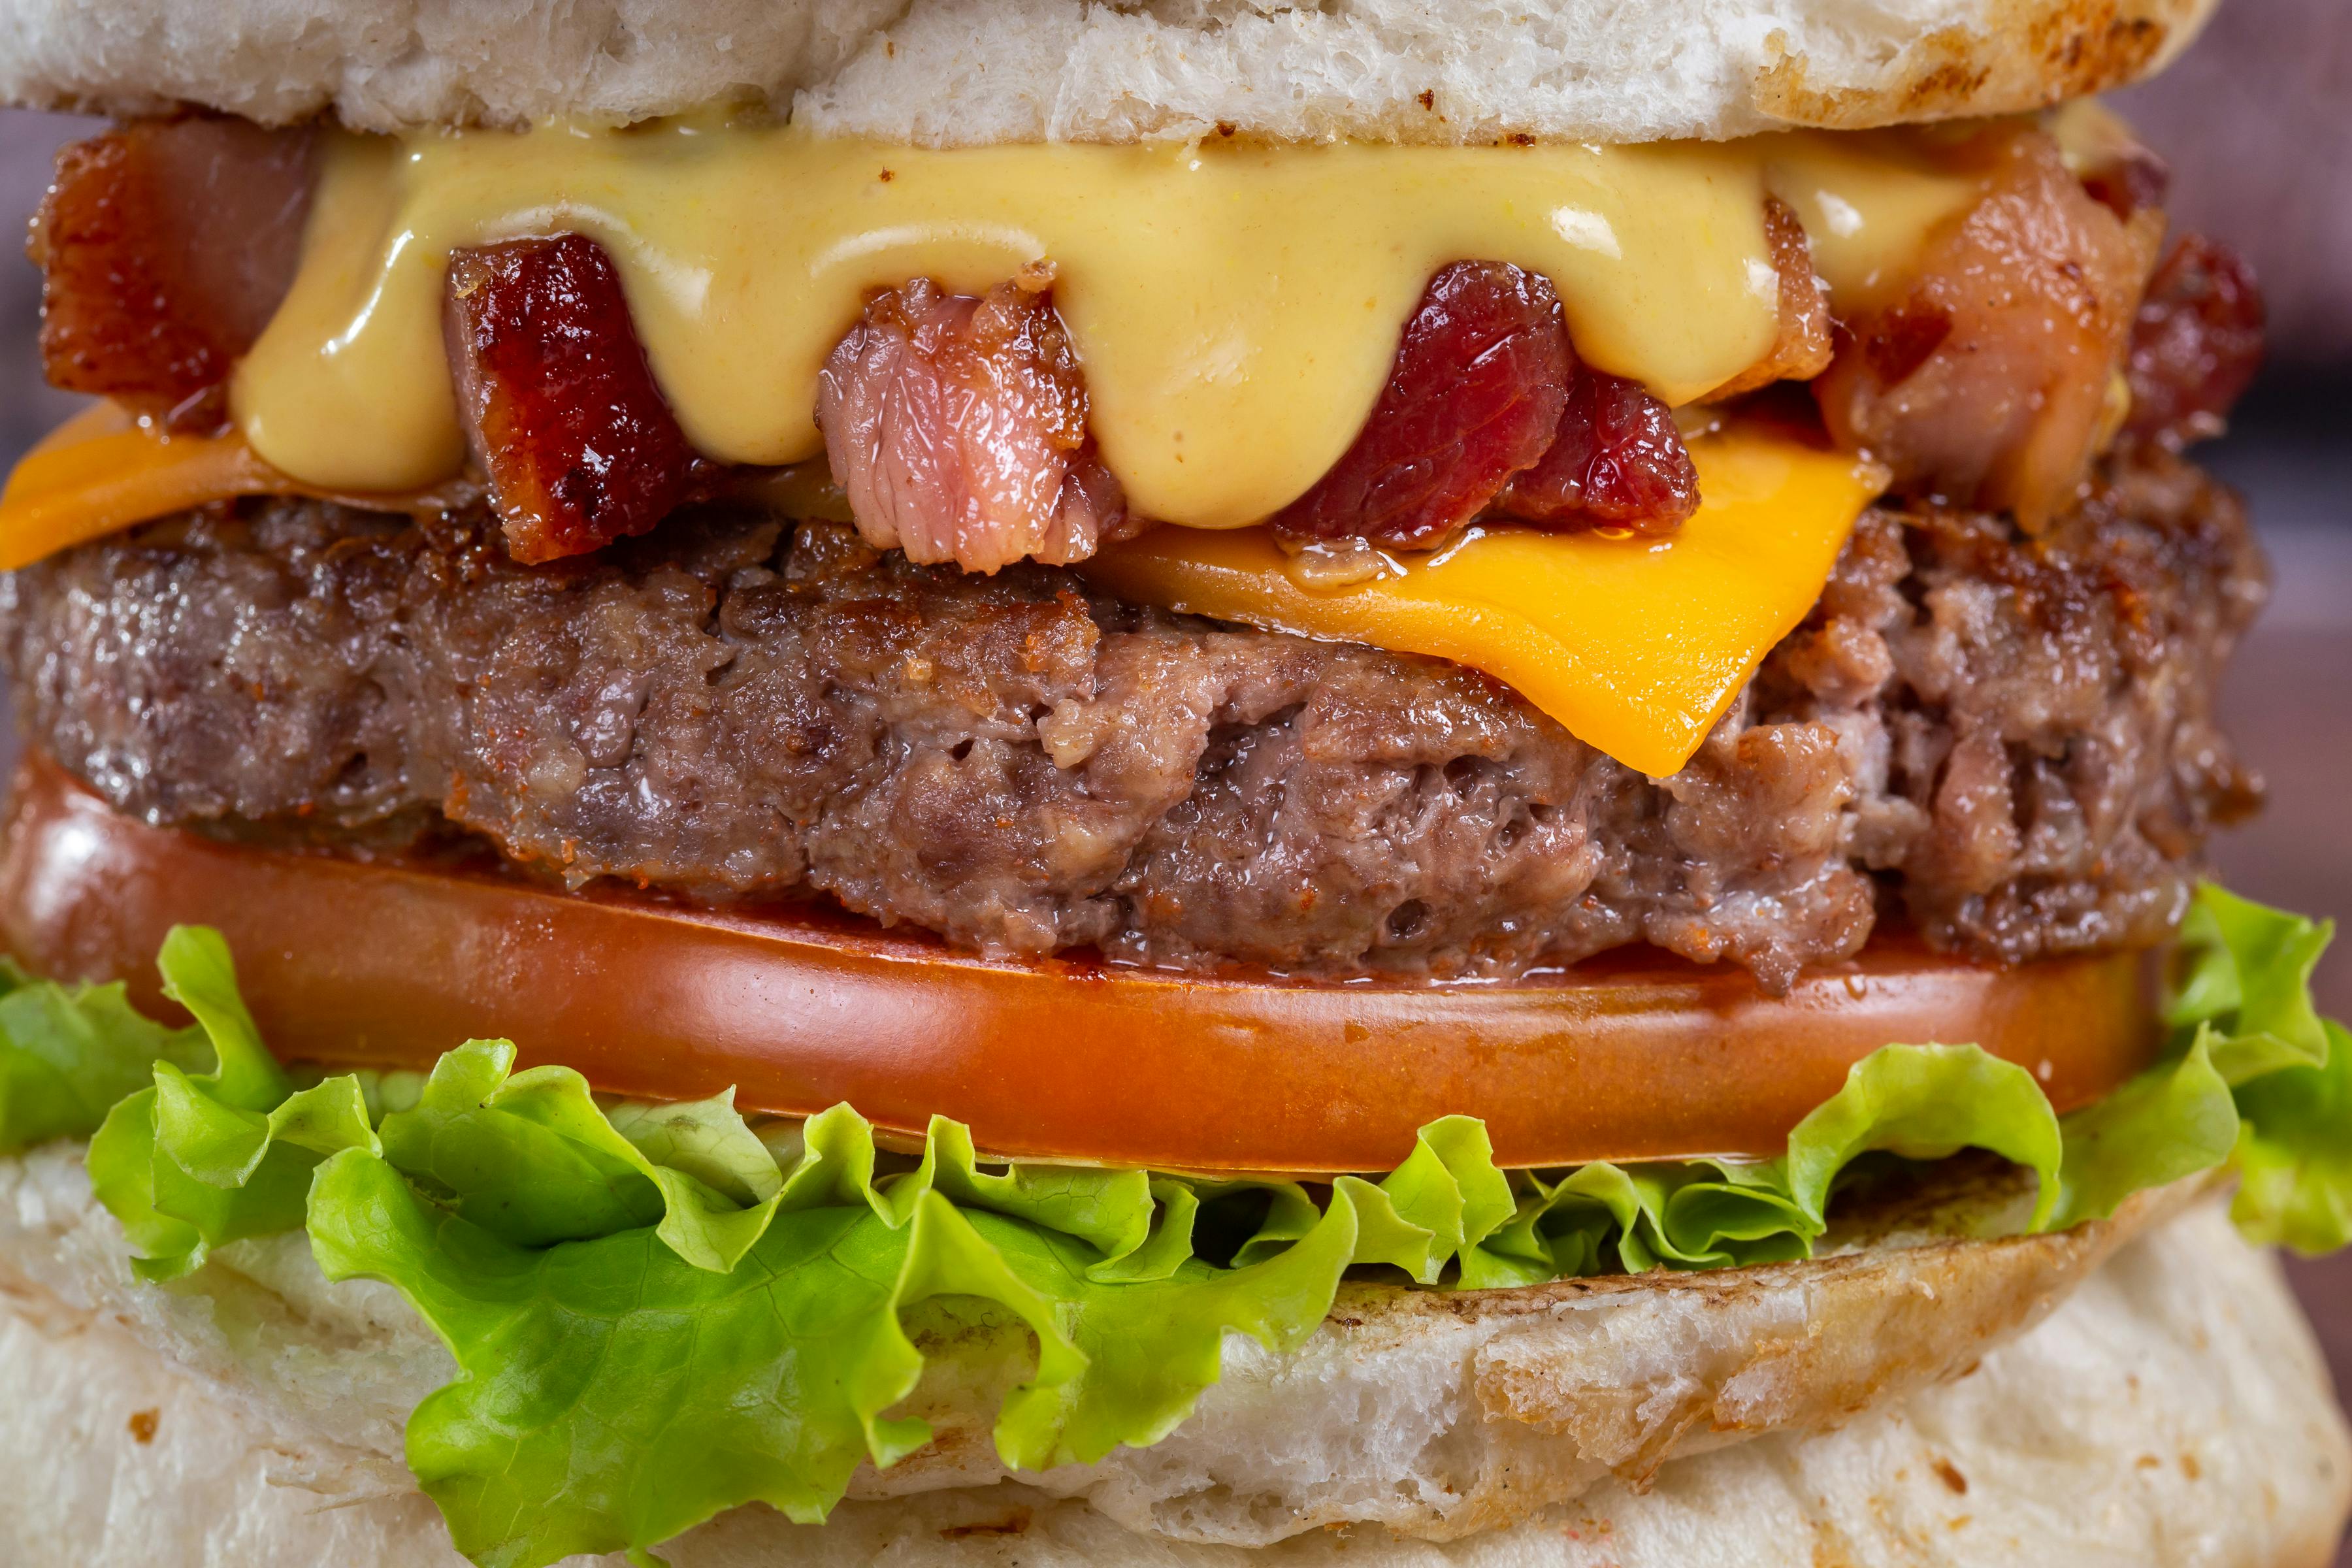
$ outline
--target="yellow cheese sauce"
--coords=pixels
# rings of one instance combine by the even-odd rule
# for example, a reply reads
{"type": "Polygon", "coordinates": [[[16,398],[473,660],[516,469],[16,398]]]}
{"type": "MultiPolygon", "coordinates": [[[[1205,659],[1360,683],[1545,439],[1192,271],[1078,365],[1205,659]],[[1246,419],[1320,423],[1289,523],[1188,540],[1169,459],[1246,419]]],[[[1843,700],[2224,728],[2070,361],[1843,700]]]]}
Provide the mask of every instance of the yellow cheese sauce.
{"type": "Polygon", "coordinates": [[[822,451],[814,416],[816,373],[871,290],[919,276],[976,292],[1044,260],[1087,378],[1095,438],[1139,513],[1196,529],[1249,526],[1304,492],[1350,444],[1387,379],[1401,329],[1435,268],[1464,258],[1510,262],[1545,274],[1559,290],[1579,353],[1677,404],[1703,395],[1756,361],[1774,340],[1778,293],[1760,216],[1768,189],[1804,219],[1832,295],[1859,298],[1887,284],[1929,228],[1969,201],[1974,184],[1937,170],[1926,142],[1892,133],[1781,135],[1733,143],[1632,146],[1031,145],[937,151],[814,137],[788,127],[696,119],[615,130],[562,126],[386,139],[332,133],[295,287],[231,387],[237,425],[262,458],[306,485],[341,491],[402,491],[447,479],[465,456],[441,334],[443,279],[452,249],[567,229],[593,236],[614,258],[656,375],[697,447],[722,461],[788,464],[822,451]]]}
{"type": "Polygon", "coordinates": [[[1106,551],[1084,570],[1132,600],[1454,660],[1504,680],[1582,740],[1653,775],[1679,769],[1771,647],[1803,617],[1882,475],[1868,463],[1738,428],[1693,439],[1703,504],[1675,537],[1661,542],[1496,528],[1347,587],[1317,587],[1256,524],[1317,480],[1350,444],[1387,379],[1401,329],[1433,270],[1456,258],[1502,259],[1545,273],[1559,289],[1580,354],[1679,404],[1742,372],[1772,344],[1779,304],[1760,212],[1768,192],[1798,212],[1835,302],[1853,307],[1900,284],[1925,236],[1974,198],[1975,182],[1938,168],[1931,134],[1794,134],[1724,144],[1633,147],[1034,146],[933,152],[814,138],[784,128],[692,120],[620,131],[564,128],[384,139],[332,132],[295,288],[232,384],[235,435],[168,438],[101,407],[27,458],[0,497],[0,565],[12,566],[161,513],[234,493],[322,493],[376,507],[429,503],[465,459],[441,330],[444,274],[455,248],[573,230],[599,239],[615,262],[654,371],[691,438],[709,457],[763,466],[816,458],[815,375],[873,289],[919,276],[975,292],[1043,260],[1087,376],[1094,436],[1139,512],[1177,524],[1106,551]]]}

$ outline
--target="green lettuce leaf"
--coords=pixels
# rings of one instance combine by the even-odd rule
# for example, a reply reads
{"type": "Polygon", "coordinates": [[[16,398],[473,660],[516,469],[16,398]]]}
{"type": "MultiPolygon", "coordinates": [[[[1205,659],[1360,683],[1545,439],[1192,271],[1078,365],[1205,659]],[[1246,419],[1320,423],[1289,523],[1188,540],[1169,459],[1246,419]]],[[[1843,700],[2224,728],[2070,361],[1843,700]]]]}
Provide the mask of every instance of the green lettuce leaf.
{"type": "Polygon", "coordinates": [[[2179,973],[2166,1016],[2187,1037],[2210,1026],[2212,1065],[2233,1087],[2264,1075],[2298,1067],[2319,1067],[2328,1058],[2325,1030],[2309,989],[2309,978],[2334,933],[2333,921],[2316,921],[2244,900],[2211,883],[2200,884],[2179,936],[2179,973]]]}
{"type": "Polygon", "coordinates": [[[896,1227],[868,1208],[826,1205],[773,1217],[737,1270],[719,1272],[688,1264],[646,1226],[536,1248],[519,1246],[424,1198],[389,1163],[353,1149],[321,1168],[310,1224],[314,1251],[331,1278],[364,1274],[393,1281],[449,1343],[462,1375],[422,1403],[408,1426],[408,1459],[424,1489],[441,1507],[458,1549],[481,1564],[543,1564],[575,1553],[646,1547],[743,1500],[763,1500],[800,1521],[822,1518],[861,1458],[896,1459],[926,1439],[919,1424],[884,1420],[883,1412],[911,1390],[922,1363],[897,1315],[916,1291],[955,1289],[1001,1302],[1040,1337],[1040,1383],[1068,1377],[1076,1353],[1044,1302],[988,1267],[966,1217],[937,1197],[896,1227]]]}
{"type": "Polygon", "coordinates": [[[2063,1154],[2052,1227],[2063,1229],[2084,1220],[2108,1217],[2127,1196],[2220,1165],[2231,1154],[2240,1119],[2229,1086],[2212,1061],[2215,1036],[2210,1025],[2202,1025],[2186,1053],[2134,1079],[2106,1099],[2063,1119],[2063,1154]]]}
{"type": "Polygon", "coordinates": [[[2242,1232],[2258,1243],[2283,1244],[2308,1256],[2334,1250],[2352,1240],[2352,1033],[2331,1020],[2325,1026],[2329,1053],[2322,1066],[2289,1069],[2239,1087],[2236,1094],[2242,1119],[2237,1147],[2241,1183],[2231,1213],[2242,1232]]]}
{"type": "Polygon", "coordinates": [[[133,1010],[122,984],[68,986],[28,979],[11,961],[0,960],[0,1153],[9,1153],[53,1138],[91,1136],[115,1105],[147,1084],[158,1059],[195,1070],[210,1062],[210,1049],[198,1029],[170,1030],[133,1010]]]}
{"type": "Polygon", "coordinates": [[[176,1278],[202,1265],[211,1248],[230,1240],[298,1228],[305,1220],[310,1173],[322,1156],[354,1138],[373,1142],[360,1084],[348,1074],[299,1091],[263,1045],[239,994],[226,942],[209,928],[176,927],[168,934],[158,959],[166,994],[192,1013],[215,1062],[212,1071],[193,1075],[169,1058],[151,1062],[152,1085],[118,1102],[92,1138],[88,1162],[95,1194],[120,1219],[137,1254],[132,1266],[153,1281],[176,1278]]]}
{"type": "MultiPolygon", "coordinates": [[[[2308,1255],[2333,1250],[2352,1242],[2352,1038],[2340,1024],[2319,1017],[2310,994],[2308,978],[2334,933],[2334,925],[2255,904],[2208,883],[2200,888],[2181,937],[2181,973],[2168,1016],[2206,1047],[2217,1073],[2231,1085],[2237,1122],[2230,1130],[2241,1181],[2231,1212],[2242,1231],[2257,1243],[2286,1245],[2308,1255]]],[[[2221,1116],[2210,1111],[2207,1139],[2221,1135],[2221,1116]]]]}
{"type": "Polygon", "coordinates": [[[1806,1116],[1789,1136],[1788,1192],[1818,1233],[1834,1180],[1858,1155],[1882,1151],[1913,1160],[1936,1161],[1973,1146],[1999,1153],[2036,1172],[2041,1188],[2032,1223],[2037,1229],[2045,1225],[2057,1200],[2057,1177],[2063,1145],[2057,1117],[2030,1072],[1971,1047],[1895,1045],[1881,1048],[1853,1066],[1841,1092],[1806,1116]]]}
{"type": "Polygon", "coordinates": [[[1234,1270],[1188,1259],[1162,1279],[1103,1285],[1091,1278],[1106,1253],[1082,1237],[1003,1211],[1077,1209],[1100,1219],[1104,1203],[998,1189],[988,1205],[958,1206],[937,1173],[969,1166],[967,1134],[933,1138],[923,1169],[876,1184],[870,1127],[839,1112],[811,1140],[800,1194],[857,1200],[769,1206],[767,1224],[734,1268],[701,1268],[643,1224],[599,1237],[525,1247],[427,1197],[384,1155],[347,1149],[320,1168],[308,1217],[314,1252],[330,1278],[383,1278],[399,1288],[450,1345],[463,1375],[421,1405],[409,1426],[410,1466],[445,1512],[460,1550],[485,1564],[547,1563],[576,1552],[644,1548],[740,1502],[763,1500],[801,1521],[823,1518],[862,1458],[887,1465],[929,1440],[925,1424],[883,1414],[912,1391],[923,1361],[899,1322],[905,1309],[935,1297],[987,1304],[1035,1336],[1036,1372],[1004,1401],[996,1438],[1007,1464],[1034,1468],[1098,1458],[1117,1445],[1156,1442],[1185,1416],[1216,1373],[1223,1334],[1237,1329],[1276,1349],[1293,1347],[1320,1322],[1352,1251],[1355,1218],[1346,1196],[1336,1197],[1309,1233],[1272,1260],[1234,1270]]]}
{"type": "Polygon", "coordinates": [[[2204,888],[2185,930],[2163,1058],[2104,1101],[2060,1119],[2030,1074],[1970,1047],[1890,1045],[1861,1061],[1773,1158],[1505,1172],[1475,1119],[1433,1121],[1394,1170],[1376,1177],[1223,1180],[981,1160],[962,1125],[937,1118],[914,1164],[879,1155],[869,1123],[844,1105],[799,1123],[749,1123],[727,1096],[666,1106],[602,1100],[569,1068],[516,1070],[509,1044],[467,1041],[418,1074],[293,1074],[271,1059],[238,998],[226,947],[209,931],[174,931],[158,964],[197,1026],[166,1031],[130,1011],[119,988],[61,989],[0,974],[0,1122],[38,1137],[89,1128],[92,1182],[156,1279],[187,1272],[232,1238],[303,1227],[328,1274],[389,1280],[448,1343],[461,1372],[411,1419],[409,1461],[464,1552],[482,1564],[533,1568],[577,1552],[650,1548],[727,1507],[762,1500],[801,1520],[824,1518],[860,1461],[887,1466],[929,1440],[923,1423],[895,1413],[924,1367],[905,1313],[1030,1347],[1027,1374],[999,1409],[993,1440],[1008,1466],[1045,1468],[1164,1437],[1215,1381],[1228,1332],[1283,1350],[1312,1334],[1349,1268],[1430,1285],[1484,1288],[1617,1270],[1721,1268],[1809,1256],[1855,1162],[1989,1150],[2035,1173],[2034,1228],[2104,1216],[2134,1193],[2236,1160],[2239,1222],[2250,1236],[2315,1250],[2346,1243],[2352,1207],[2352,1038],[2313,1009],[2306,982],[2330,929],[2204,888]]]}
{"type": "Polygon", "coordinates": [[[733,1111],[730,1099],[634,1110],[617,1124],[599,1107],[585,1079],[572,1068],[551,1066],[509,1075],[515,1053],[509,1041],[472,1041],[442,1057],[415,1106],[384,1115],[380,1132],[385,1157],[467,1219],[513,1244],[532,1247],[651,1226],[663,1242],[694,1267],[725,1273],[758,1241],[773,1213],[783,1181],[766,1148],[733,1111]]]}

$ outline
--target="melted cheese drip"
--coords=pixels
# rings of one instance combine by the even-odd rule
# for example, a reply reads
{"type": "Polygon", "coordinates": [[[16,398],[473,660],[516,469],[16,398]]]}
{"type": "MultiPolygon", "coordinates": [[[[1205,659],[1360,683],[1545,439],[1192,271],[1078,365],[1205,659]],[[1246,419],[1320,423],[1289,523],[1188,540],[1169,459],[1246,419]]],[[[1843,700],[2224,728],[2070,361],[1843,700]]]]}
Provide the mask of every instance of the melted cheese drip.
{"type": "Polygon", "coordinates": [[[1305,491],[1349,447],[1387,379],[1402,327],[1435,268],[1461,258],[1515,262],[1553,280],[1582,356],[1681,404],[1725,382],[1765,353],[1776,332],[1777,282],[1762,234],[1761,197],[1778,191],[1809,225],[1818,268],[1838,296],[1875,289],[1974,188],[1937,171],[1920,143],[1892,135],[1786,135],[1726,144],[1443,148],[1356,145],[1024,146],[936,151],[810,137],[789,128],[692,120],[635,127],[331,139],[295,288],[232,384],[235,415],[255,451],[305,485],[383,492],[427,486],[457,471],[464,454],[441,334],[443,274],[453,248],[574,229],[600,239],[614,259],[656,377],[697,447],[724,461],[780,465],[816,456],[815,374],[871,291],[919,275],[975,292],[1045,260],[1087,380],[1094,436],[1141,513],[1200,529],[1251,525],[1305,491]]]}
{"type": "Polygon", "coordinates": [[[1865,461],[1736,429],[1690,443],[1704,500],[1675,535],[1659,542],[1509,528],[1478,531],[1438,555],[1398,558],[1385,576],[1330,592],[1306,585],[1265,530],[1210,533],[1164,529],[1108,549],[1079,570],[1131,600],[1279,630],[1440,657],[1483,671],[1511,686],[1578,738],[1643,773],[1662,777],[1683,767],[1770,649],[1810,611],[1859,514],[1885,486],[1884,471],[1865,461]]]}

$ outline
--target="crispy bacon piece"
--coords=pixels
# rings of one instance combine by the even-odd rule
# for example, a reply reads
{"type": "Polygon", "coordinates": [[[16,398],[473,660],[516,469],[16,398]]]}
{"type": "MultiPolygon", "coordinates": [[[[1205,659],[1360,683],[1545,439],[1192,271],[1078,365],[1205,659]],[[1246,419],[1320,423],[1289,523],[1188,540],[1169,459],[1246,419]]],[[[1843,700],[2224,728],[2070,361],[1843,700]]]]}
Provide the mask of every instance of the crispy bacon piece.
{"type": "Polygon", "coordinates": [[[618,274],[600,245],[582,235],[569,234],[462,250],[452,258],[446,296],[445,327],[460,409],[475,455],[489,479],[509,554],[534,564],[591,551],[616,538],[646,533],[687,498],[698,466],[695,454],[657,385],[634,328],[618,274]]]}
{"type": "Polygon", "coordinates": [[[1869,452],[1893,468],[1899,489],[1990,509],[2008,509],[2032,532],[2074,502],[2100,437],[2112,427],[2111,395],[2162,224],[2160,215],[2144,210],[2127,223],[2089,195],[2061,161],[2056,145],[2037,131],[1989,132],[1975,150],[1987,181],[1983,199],[1929,243],[1908,292],[1851,321],[1834,363],[1813,384],[1826,425],[1839,445],[1869,452]]]}
{"type": "Polygon", "coordinates": [[[1779,280],[1779,322],[1775,342],[1762,359],[1710,393],[1702,401],[1722,402],[1785,380],[1809,381],[1829,367],[1833,353],[1832,328],[1826,288],[1813,269],[1809,239],[1795,212],[1776,198],[1767,197],[1764,212],[1768,247],[1779,280]]]}
{"type": "Polygon", "coordinates": [[[2139,212],[2162,208],[2172,181],[2169,166],[2152,151],[2136,142],[2116,144],[2105,156],[2083,169],[2080,178],[2086,193],[2126,223],[2139,212]]]}
{"type": "Polygon", "coordinates": [[[845,490],[861,535],[878,548],[901,548],[909,559],[988,574],[1025,557],[1061,565],[1089,557],[1104,539],[1121,536],[1132,527],[1118,482],[1097,458],[1087,433],[1086,388],[1064,327],[1043,290],[1050,277],[1027,277],[976,297],[950,295],[922,279],[877,296],[820,373],[818,416],[833,473],[845,490]]]}
{"type": "Polygon", "coordinates": [[[1436,273],[1405,329],[1391,379],[1356,442],[1326,476],[1272,521],[1276,530],[1297,539],[1359,539],[1394,547],[1430,548],[1489,510],[1553,529],[1622,526],[1645,532],[1669,532],[1697,506],[1696,473],[1668,411],[1636,383],[1584,367],[1572,350],[1556,294],[1546,279],[1513,267],[1484,262],[1454,264],[1436,273]]]}
{"type": "Polygon", "coordinates": [[[2158,268],[2139,306],[2127,363],[2132,405],[2126,427],[2137,437],[2156,441],[2173,450],[2221,433],[2225,416],[2255,376],[2263,353],[2264,305],[2251,268],[2236,252],[2198,234],[2181,237],[2158,268]]]}
{"type": "Polygon", "coordinates": [[[1612,526],[1652,537],[1670,533],[1696,510],[1699,499],[1696,469],[1669,411],[1636,382],[1579,366],[1552,443],[1537,464],[1513,477],[1492,505],[1501,514],[1557,530],[1612,526]]]}
{"type": "Polygon", "coordinates": [[[1151,524],[1128,509],[1122,488],[1089,442],[1073,456],[1058,499],[1055,523],[1045,546],[1034,554],[1036,559],[1053,564],[1066,564],[1087,558],[1100,545],[1135,537],[1147,531],[1151,524]]]}
{"type": "Polygon", "coordinates": [[[47,379],[66,390],[110,395],[151,415],[181,410],[181,423],[211,423],[221,412],[212,392],[252,345],[292,284],[313,183],[314,135],[307,129],[269,131],[236,119],[190,117],[134,121],[63,148],[28,237],[27,253],[45,273],[40,345],[47,379]]]}
{"type": "Polygon", "coordinates": [[[1485,510],[1515,474],[1536,464],[1555,441],[1577,368],[1558,297],[1548,279],[1515,267],[1487,262],[1459,262],[1438,270],[1405,326],[1390,379],[1355,442],[1323,478],[1271,520],[1277,531],[1301,539],[1360,539],[1397,547],[1427,547],[1443,541],[1485,510]]]}

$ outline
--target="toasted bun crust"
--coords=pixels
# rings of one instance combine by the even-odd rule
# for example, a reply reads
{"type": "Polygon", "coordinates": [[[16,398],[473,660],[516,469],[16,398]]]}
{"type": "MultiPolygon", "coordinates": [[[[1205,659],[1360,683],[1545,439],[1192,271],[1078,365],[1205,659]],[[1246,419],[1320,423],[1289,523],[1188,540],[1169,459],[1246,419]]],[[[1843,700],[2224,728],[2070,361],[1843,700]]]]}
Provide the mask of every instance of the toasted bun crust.
{"type": "MultiPolygon", "coordinates": [[[[1446,1544],[1408,1540],[1374,1527],[1307,1532],[1265,1548],[1140,1537],[1088,1503],[1013,1482],[844,1504],[823,1529],[794,1527],[763,1510],[740,1510],[663,1548],[675,1568],[755,1568],[887,1563],[898,1568],[1276,1567],[1793,1568],[1829,1562],[1950,1568],[2059,1563],[2157,1568],[2319,1568],[2329,1560],[2352,1484],[2352,1449],[2315,1347],[2273,1265],[2242,1244],[2210,1203],[2155,1228],[2121,1250],[2044,1323],[1949,1383],[1887,1402],[1829,1434],[1777,1434],[1665,1464],[1642,1490],[1608,1479],[1574,1504],[1446,1544]]],[[[0,1533],[23,1568],[297,1567],[330,1562],[382,1568],[461,1568],[428,1502],[393,1475],[384,1455],[328,1436],[292,1411],[188,1373],[104,1311],[73,1308],[41,1290],[0,1294],[0,1361],[11,1394],[0,1406],[0,1453],[20,1483],[0,1490],[0,1533]]],[[[352,1390],[334,1371],[378,1353],[369,1342],[309,1350],[314,1372],[352,1390]]],[[[252,1321],[226,1306],[217,1332],[250,1332],[252,1321]]]]}
{"type": "Polygon", "coordinates": [[[19,104],[142,112],[185,101],[276,123],[332,111],[352,127],[382,131],[454,123],[519,124],[563,114],[624,122],[729,100],[759,100],[825,132],[931,144],[1192,138],[1223,129],[1275,139],[1354,137],[1431,142],[1482,142],[1510,133],[1601,142],[1735,136],[1790,124],[1845,128],[2029,110],[2135,79],[2168,61],[2200,26],[2214,0],[1340,0],[1299,6],[1252,0],[740,0],[465,3],[461,0],[0,0],[0,97],[19,104]]]}

